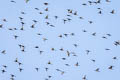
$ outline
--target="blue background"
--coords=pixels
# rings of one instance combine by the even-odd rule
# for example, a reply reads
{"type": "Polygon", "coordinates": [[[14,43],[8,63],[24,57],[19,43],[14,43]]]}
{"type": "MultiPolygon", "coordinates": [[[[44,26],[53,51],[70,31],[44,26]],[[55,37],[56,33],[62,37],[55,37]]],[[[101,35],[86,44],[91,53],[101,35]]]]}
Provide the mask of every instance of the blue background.
{"type": "Polygon", "coordinates": [[[114,41],[120,40],[120,27],[119,29],[120,21],[120,0],[111,0],[111,2],[106,2],[105,0],[101,0],[101,4],[95,4],[89,5],[88,0],[31,0],[27,3],[23,0],[16,0],[16,3],[12,3],[8,0],[0,0],[0,24],[3,24],[3,28],[0,28],[0,51],[6,50],[6,54],[0,54],[0,70],[4,69],[2,65],[7,65],[6,71],[4,74],[0,73],[0,80],[10,80],[10,74],[14,74],[16,77],[13,79],[18,80],[43,80],[48,78],[50,80],[81,80],[86,75],[87,80],[120,80],[120,75],[119,77],[120,71],[120,47],[114,45],[114,41]],[[22,27],[20,22],[19,17],[24,17],[23,22],[25,22],[24,31],[19,30],[22,27]],[[67,14],[71,14],[71,21],[66,21],[65,25],[62,20],[68,18],[67,14]],[[17,44],[23,44],[25,47],[25,52],[21,52],[21,50],[17,44]],[[76,57],[71,54],[69,58],[66,53],[67,49],[70,52],[76,53],[77,57],[76,57]],[[74,15],[67,12],[67,9],[72,9],[74,13],[76,10],[78,15],[74,15]],[[31,20],[37,20],[38,22],[33,30],[30,26],[35,23],[31,20]],[[49,23],[55,25],[55,27],[51,27],[46,25],[46,21],[51,22],[49,23]],[[13,61],[18,57],[18,61],[22,63],[20,66],[13,61]],[[62,76],[60,72],[56,71],[56,68],[66,72],[62,76]],[[9,31],[8,28],[17,28],[18,30],[9,31]],[[99,6],[102,10],[102,14],[98,14],[99,10],[98,11],[99,6]],[[108,67],[112,65],[114,70],[109,70],[108,67]],[[13,35],[18,35],[19,37],[15,40],[13,35]],[[90,50],[91,52],[87,55],[85,50],[90,50]],[[100,68],[100,72],[93,71],[98,68],[100,68]],[[48,6],[44,5],[45,2],[48,2],[50,4],[48,6]],[[68,37],[64,37],[64,33],[69,34],[68,37]],[[19,68],[23,68],[23,72],[19,72],[19,68]],[[37,67],[40,68],[38,72],[34,69],[37,67]],[[96,31],[96,36],[90,35],[96,31]],[[64,38],[59,38],[58,35],[63,35],[64,38]],[[95,58],[96,62],[95,63],[90,60],[95,58]],[[114,8],[115,14],[110,13],[114,8]],[[45,51],[40,55],[39,50],[45,51]],[[45,18],[48,14],[49,18],[47,21],[45,18]],[[107,37],[107,39],[102,39],[103,35],[107,37]],[[46,73],[45,69],[47,66],[49,69],[46,73]],[[48,7],[49,11],[45,11],[43,10],[48,7]],[[75,33],[75,36],[71,36],[70,33],[75,33]],[[59,48],[64,48],[64,51],[60,51],[59,48]],[[118,58],[115,60],[111,59],[116,56],[118,58]],[[47,64],[50,60],[52,64],[50,65],[47,64]],[[81,15],[84,19],[78,19],[81,15]],[[93,21],[92,25],[87,21],[93,21]],[[47,38],[47,41],[43,41],[43,38],[47,38]],[[76,47],[72,44],[78,44],[78,47],[76,47]],[[51,48],[55,48],[55,51],[51,51],[51,48]],[[74,66],[78,62],[80,66],[74,66]],[[39,46],[39,49],[34,48],[35,46],[39,46]],[[112,50],[106,51],[105,49],[108,48],[112,50]],[[60,58],[66,57],[65,61],[60,58]],[[55,19],[54,16],[58,16],[58,19],[55,19]],[[7,22],[4,22],[3,19],[7,19],[7,22]],[[82,5],[84,3],[88,4],[86,6],[82,5]],[[21,14],[21,12],[25,12],[27,14],[21,14]],[[43,35],[37,35],[37,33],[41,33],[43,35]],[[111,34],[112,36],[108,36],[105,34],[111,34]],[[69,64],[71,66],[65,66],[65,64],[69,64]],[[52,78],[47,77],[51,74],[52,78]],[[35,10],[34,8],[39,8],[39,10],[35,10]],[[88,31],[85,33],[82,31],[84,30],[88,31]],[[43,14],[39,14],[39,12],[43,12],[43,14]]]}

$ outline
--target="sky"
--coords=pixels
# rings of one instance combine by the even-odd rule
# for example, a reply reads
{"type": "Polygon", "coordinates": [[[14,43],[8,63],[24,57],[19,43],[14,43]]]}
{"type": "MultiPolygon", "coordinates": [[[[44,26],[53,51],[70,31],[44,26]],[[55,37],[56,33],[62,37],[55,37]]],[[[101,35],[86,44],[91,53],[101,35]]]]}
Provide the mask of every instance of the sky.
{"type": "MultiPolygon", "coordinates": [[[[86,76],[86,80],[120,80],[120,75],[119,77],[120,71],[120,46],[115,46],[113,42],[120,40],[119,33],[120,35],[120,26],[119,28],[120,22],[120,9],[119,0],[109,0],[112,2],[106,2],[105,0],[101,0],[101,3],[95,4],[93,2],[91,6],[88,2],[88,0],[35,0],[31,0],[26,3],[25,0],[14,0],[15,3],[8,0],[1,0],[0,5],[0,25],[2,25],[2,28],[0,28],[0,80],[11,80],[11,74],[15,74],[14,80],[83,80],[83,77],[86,76]],[[25,52],[22,52],[18,44],[25,45],[25,52]],[[14,62],[17,57],[19,63],[23,63],[19,66],[17,62],[14,62]],[[25,23],[23,26],[25,30],[20,30],[22,26],[21,22],[25,23]],[[96,8],[101,8],[102,14],[97,14],[100,10],[96,8]],[[67,56],[67,51],[70,51],[70,56],[67,56]],[[86,54],[86,50],[90,50],[89,54],[86,54]],[[69,13],[68,9],[72,10],[73,13],[69,13]],[[14,37],[14,34],[18,36],[16,40],[14,37]],[[109,13],[114,9],[114,14],[109,13]],[[45,71],[45,67],[49,68],[48,71],[45,71]],[[36,28],[30,28],[34,24],[36,28]],[[111,66],[113,66],[113,69],[107,69],[111,66]],[[63,19],[67,20],[65,25],[63,19]],[[49,25],[46,25],[46,21],[50,23],[49,25]],[[68,21],[67,18],[71,18],[71,21],[68,21]],[[37,23],[34,23],[33,20],[37,20],[37,23]],[[18,30],[8,30],[11,29],[15,28],[18,30]],[[75,66],[76,63],[79,63],[79,66],[75,66]],[[7,65],[7,68],[4,68],[3,65],[7,65]],[[77,11],[77,15],[72,14],[77,11]],[[22,17],[23,19],[22,21],[18,17],[22,17]],[[96,36],[91,35],[96,32],[96,36]],[[72,52],[76,54],[76,56],[73,56],[72,52]],[[37,72],[35,68],[40,68],[37,72]],[[99,72],[95,71],[99,67],[99,72]],[[61,47],[65,50],[60,51],[61,47]],[[20,73],[19,68],[23,69],[20,73]],[[2,73],[2,70],[4,70],[7,72],[2,73]],[[70,34],[72,33],[76,34],[73,36],[70,34]],[[53,51],[50,49],[52,48],[56,49],[53,51]],[[64,71],[64,74],[61,75],[61,72],[64,71]],[[44,3],[48,3],[48,5],[44,5],[44,3]],[[48,11],[44,10],[48,7],[48,11]],[[21,14],[21,12],[25,12],[25,14],[21,14]],[[48,19],[44,18],[48,15],[48,19]],[[58,16],[57,20],[54,16],[58,16]],[[93,21],[90,25],[89,21],[93,21]],[[42,40],[46,37],[46,41],[42,40]],[[77,43],[77,47],[73,46],[77,43]],[[35,46],[39,46],[39,48],[35,48],[35,46]],[[5,54],[1,52],[5,50],[5,54]],[[42,55],[39,51],[43,51],[42,55]],[[113,57],[117,57],[117,59],[113,59],[113,57]],[[62,60],[62,58],[66,58],[66,60],[62,60]],[[50,60],[51,64],[47,64],[50,60]],[[44,14],[39,14],[40,11],[44,14]],[[83,19],[78,18],[83,16],[83,19]],[[54,27],[49,26],[54,24],[54,27]],[[83,32],[84,29],[88,32],[83,32]],[[63,35],[68,33],[68,36],[63,35]],[[111,33],[111,36],[106,35],[111,33]],[[57,36],[62,35],[62,38],[57,36]],[[69,63],[69,66],[64,65],[69,63]],[[88,5],[82,5],[83,3],[88,5]],[[3,21],[4,18],[7,21],[3,21]],[[43,35],[37,35],[38,33],[43,35]],[[95,62],[91,61],[95,59],[95,62]],[[50,78],[47,76],[53,76],[50,78]],[[105,37],[108,39],[101,38],[105,37]],[[60,71],[55,70],[60,69],[60,71]],[[34,9],[38,8],[39,10],[34,9]],[[109,49],[111,50],[104,50],[109,49]]],[[[90,1],[94,2],[97,0],[92,0],[90,1]]]]}

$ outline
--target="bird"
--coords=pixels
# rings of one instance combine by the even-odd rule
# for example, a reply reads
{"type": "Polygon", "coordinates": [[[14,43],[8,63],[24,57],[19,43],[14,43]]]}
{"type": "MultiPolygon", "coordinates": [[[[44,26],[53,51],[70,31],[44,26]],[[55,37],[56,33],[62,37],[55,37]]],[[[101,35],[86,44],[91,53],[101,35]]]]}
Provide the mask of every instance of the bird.
{"type": "Polygon", "coordinates": [[[19,68],[19,70],[21,73],[23,69],[21,68],[19,68]]]}
{"type": "Polygon", "coordinates": [[[44,5],[48,5],[47,1],[45,4],[44,2],[44,5]]]}
{"type": "Polygon", "coordinates": [[[35,68],[38,73],[39,68],[35,68]]]}
{"type": "Polygon", "coordinates": [[[106,2],[112,2],[110,0],[106,0],[106,2]]]}
{"type": "Polygon", "coordinates": [[[86,75],[84,75],[82,79],[85,80],[86,80],[86,75]]]}
{"type": "Polygon", "coordinates": [[[39,8],[34,8],[35,10],[39,10],[39,8]]]}
{"type": "Polygon", "coordinates": [[[26,4],[27,3],[31,0],[25,0],[26,4]]]}
{"type": "Polygon", "coordinates": [[[67,50],[67,56],[69,57],[70,56],[70,52],[67,50]]]}
{"type": "Polygon", "coordinates": [[[14,38],[16,39],[20,36],[15,35],[14,34],[14,38]]]}
{"type": "Polygon", "coordinates": [[[2,66],[5,68],[7,68],[7,66],[5,65],[2,66]]]}
{"type": "Polygon", "coordinates": [[[117,57],[113,57],[114,60],[118,58],[117,57]]]}
{"type": "Polygon", "coordinates": [[[17,3],[13,0],[12,0],[9,2],[15,3],[17,3]]]}
{"type": "Polygon", "coordinates": [[[90,50],[86,50],[86,54],[88,55],[91,51],[90,50]]]}
{"type": "Polygon", "coordinates": [[[109,66],[108,69],[112,70],[114,66],[109,66]]]}
{"type": "Polygon", "coordinates": [[[109,13],[114,14],[115,12],[115,10],[114,9],[109,13]]]}
{"type": "Polygon", "coordinates": [[[4,73],[7,72],[3,69],[1,70],[3,74],[4,73]]]}
{"type": "Polygon", "coordinates": [[[46,10],[44,11],[48,11],[48,7],[44,9],[46,10]]]}
{"type": "Polygon", "coordinates": [[[75,65],[75,66],[79,66],[79,65],[78,61],[75,65]]]}
{"type": "Polygon", "coordinates": [[[98,67],[97,69],[95,69],[96,72],[100,72],[98,67]]]}
{"type": "Polygon", "coordinates": [[[6,54],[6,50],[4,50],[0,53],[5,54],[6,54]]]}
{"type": "Polygon", "coordinates": [[[0,24],[0,28],[3,28],[3,26],[4,25],[0,24]]]}
{"type": "Polygon", "coordinates": [[[49,64],[51,64],[50,60],[48,63],[49,64]]]}
{"type": "Polygon", "coordinates": [[[94,36],[96,36],[96,32],[95,32],[91,34],[94,36]]]}

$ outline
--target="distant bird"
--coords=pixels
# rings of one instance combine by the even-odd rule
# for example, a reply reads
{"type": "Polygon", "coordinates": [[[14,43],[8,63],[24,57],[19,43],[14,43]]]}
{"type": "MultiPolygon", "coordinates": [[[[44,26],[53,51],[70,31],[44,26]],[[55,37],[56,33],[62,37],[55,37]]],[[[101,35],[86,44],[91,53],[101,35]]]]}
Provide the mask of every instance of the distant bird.
{"type": "Polygon", "coordinates": [[[110,0],[106,0],[106,2],[112,2],[110,0]]]}
{"type": "Polygon", "coordinates": [[[45,19],[48,19],[48,15],[47,16],[46,14],[45,19]]]}
{"type": "Polygon", "coordinates": [[[84,3],[82,5],[86,6],[88,4],[84,3]]]}
{"type": "Polygon", "coordinates": [[[27,3],[31,0],[25,0],[26,4],[27,3]]]}
{"type": "Polygon", "coordinates": [[[76,47],[78,47],[78,45],[76,44],[72,44],[76,47]]]}
{"type": "Polygon", "coordinates": [[[83,30],[83,32],[88,32],[85,30],[83,30]]]}
{"type": "Polygon", "coordinates": [[[16,35],[14,35],[14,38],[17,39],[19,37],[16,35]]]}
{"type": "Polygon", "coordinates": [[[94,36],[96,36],[96,32],[95,32],[91,34],[94,36]]]}
{"type": "Polygon", "coordinates": [[[105,35],[111,36],[111,34],[107,34],[105,35]]]}
{"type": "Polygon", "coordinates": [[[62,60],[66,60],[66,58],[62,58],[62,60]]]}
{"type": "Polygon", "coordinates": [[[114,14],[115,12],[115,10],[113,10],[109,13],[114,14]]]}
{"type": "Polygon", "coordinates": [[[107,48],[106,48],[105,50],[111,50],[107,48]]]}
{"type": "Polygon", "coordinates": [[[14,62],[18,62],[18,58],[17,57],[14,61],[14,62]]]}
{"type": "Polygon", "coordinates": [[[44,5],[48,5],[48,3],[44,3],[44,5]]]}
{"type": "Polygon", "coordinates": [[[3,28],[3,26],[4,25],[0,24],[0,28],[3,28]]]}
{"type": "Polygon", "coordinates": [[[40,55],[41,54],[45,51],[40,51],[40,55]]]}
{"type": "Polygon", "coordinates": [[[58,20],[58,16],[54,16],[56,20],[57,18],[58,20]]]}
{"type": "Polygon", "coordinates": [[[87,21],[91,24],[94,22],[92,21],[87,21]]]}
{"type": "Polygon", "coordinates": [[[78,61],[75,65],[75,66],[79,66],[79,65],[78,61]]]}
{"type": "Polygon", "coordinates": [[[97,12],[100,14],[102,14],[102,11],[97,12]]]}
{"type": "Polygon", "coordinates": [[[34,8],[35,10],[39,10],[39,8],[34,8]]]}
{"type": "Polygon", "coordinates": [[[64,36],[60,35],[58,37],[62,38],[64,36]]]}
{"type": "Polygon", "coordinates": [[[86,50],[86,54],[88,55],[91,51],[90,50],[86,50]]]}
{"type": "Polygon", "coordinates": [[[47,38],[43,38],[43,41],[49,40],[47,38]]]}
{"type": "Polygon", "coordinates": [[[22,21],[24,19],[21,17],[18,18],[22,21]]]}
{"type": "Polygon", "coordinates": [[[67,56],[69,57],[70,56],[70,52],[67,50],[67,56]]]}
{"type": "Polygon", "coordinates": [[[5,65],[2,66],[5,68],[7,68],[7,66],[5,65]]]}
{"type": "Polygon", "coordinates": [[[48,68],[45,68],[46,71],[48,71],[48,68]]]}
{"type": "Polygon", "coordinates": [[[109,66],[108,69],[112,70],[114,66],[109,66]]]}
{"type": "Polygon", "coordinates": [[[108,38],[104,36],[101,38],[106,39],[108,38]]]}
{"type": "Polygon", "coordinates": [[[5,19],[2,20],[5,22],[7,22],[7,20],[5,19]]]}
{"type": "Polygon", "coordinates": [[[7,72],[3,69],[1,70],[3,74],[4,73],[7,72]]]}
{"type": "Polygon", "coordinates": [[[36,20],[31,20],[36,24],[38,21],[36,20]]]}
{"type": "Polygon", "coordinates": [[[63,19],[64,23],[65,24],[67,20],[65,19],[63,19]]]}
{"type": "Polygon", "coordinates": [[[16,2],[12,0],[9,2],[15,3],[16,3],[16,2]]]}
{"type": "Polygon", "coordinates": [[[6,54],[6,50],[4,50],[0,53],[5,54],[6,54]]]}
{"type": "Polygon", "coordinates": [[[114,60],[118,59],[116,58],[118,57],[113,57],[114,60]]]}
{"type": "Polygon", "coordinates": [[[51,64],[50,60],[48,63],[49,64],[51,64]]]}
{"type": "Polygon", "coordinates": [[[21,68],[19,68],[19,70],[21,73],[23,69],[21,68]]]}
{"type": "Polygon", "coordinates": [[[35,28],[35,24],[33,24],[32,23],[31,28],[35,28]]]}
{"type": "Polygon", "coordinates": [[[27,14],[25,12],[21,12],[21,14],[27,14]]]}
{"type": "Polygon", "coordinates": [[[48,11],[48,8],[45,8],[45,11],[48,11]]]}
{"type": "Polygon", "coordinates": [[[74,33],[69,34],[73,36],[76,34],[74,33]]]}
{"type": "Polygon", "coordinates": [[[84,80],[88,80],[86,78],[86,75],[84,75],[82,79],[84,80]]]}
{"type": "Polygon", "coordinates": [[[93,59],[92,59],[93,62],[97,61],[93,59]]]}
{"type": "Polygon", "coordinates": [[[62,48],[58,49],[61,51],[64,51],[64,49],[62,48]]]}
{"type": "Polygon", "coordinates": [[[55,48],[51,48],[52,51],[55,51],[55,48]]]}
{"type": "Polygon", "coordinates": [[[95,71],[98,72],[100,72],[98,67],[95,71]]]}
{"type": "Polygon", "coordinates": [[[35,68],[38,73],[39,68],[35,68]]]}

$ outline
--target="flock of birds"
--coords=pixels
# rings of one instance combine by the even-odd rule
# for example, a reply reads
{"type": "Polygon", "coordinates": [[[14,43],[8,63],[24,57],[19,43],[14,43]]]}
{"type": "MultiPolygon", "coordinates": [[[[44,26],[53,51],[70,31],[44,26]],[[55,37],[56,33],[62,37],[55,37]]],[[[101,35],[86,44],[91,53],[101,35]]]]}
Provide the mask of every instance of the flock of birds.
{"type": "MultiPolygon", "coordinates": [[[[21,16],[18,16],[19,22],[21,27],[20,28],[16,27],[12,28],[6,27],[3,25],[6,24],[10,21],[5,18],[0,21],[4,23],[0,23],[0,31],[5,30],[11,31],[11,32],[15,34],[10,37],[13,37],[15,41],[14,41],[19,48],[20,54],[24,53],[25,54],[28,52],[29,52],[27,48],[30,46],[32,46],[33,47],[29,49],[32,50],[33,48],[33,52],[37,50],[38,50],[39,55],[37,56],[47,56],[54,55],[54,54],[51,53],[55,53],[55,58],[56,57],[60,58],[59,60],[60,66],[58,63],[57,65],[57,66],[70,67],[74,66],[79,68],[80,70],[81,64],[79,61],[77,61],[74,63],[70,64],[68,60],[68,63],[67,61],[70,57],[72,61],[74,58],[72,57],[79,58],[80,54],[79,53],[74,51],[68,50],[68,48],[64,48],[64,45],[62,45],[62,47],[58,49],[54,47],[51,47],[48,51],[40,50],[40,49],[42,45],[36,44],[35,45],[37,46],[32,45],[28,45],[19,43],[20,38],[22,38],[22,36],[21,35],[17,35],[16,32],[18,32],[23,33],[27,31],[26,28],[26,24],[30,24],[24,21],[25,18],[21,16]],[[61,58],[56,55],[61,55],[56,53],[61,53],[62,57],[61,58]],[[50,54],[47,52],[50,51],[50,54]],[[67,62],[67,63],[64,64],[64,62],[67,62]],[[46,54],[48,55],[43,55],[46,54]]],[[[66,15],[66,18],[61,19],[60,16],[55,15],[54,17],[48,17],[50,16],[49,13],[50,12],[49,7],[50,3],[46,2],[43,3],[44,7],[43,11],[39,11],[41,10],[39,8],[35,8],[33,9],[39,12],[37,13],[44,16],[45,29],[52,28],[53,30],[58,28],[58,26],[54,25],[55,24],[50,22],[52,21],[48,21],[52,18],[56,20],[56,21],[61,20],[61,23],[58,23],[64,25],[68,24],[72,22],[72,18],[75,16],[76,16],[81,20],[85,20],[85,18],[81,16],[80,17],[78,12],[73,10],[74,9],[66,9],[65,13],[68,13],[64,15],[66,15]],[[46,27],[47,26],[49,27],[46,27]]],[[[49,66],[53,66],[55,65],[50,59],[46,64],[46,60],[42,61],[39,63],[44,63],[47,65],[44,69],[44,70],[47,74],[48,71],[49,75],[44,79],[47,80],[52,80],[53,77],[57,77],[54,75],[50,75],[53,73],[60,73],[61,76],[63,76],[69,72],[63,69],[58,68],[54,68],[54,70],[49,73],[49,70],[52,68],[49,66]],[[56,72],[53,71],[55,70],[56,72]]],[[[1,71],[0,75],[3,75],[7,73],[10,75],[9,80],[18,80],[16,79],[18,75],[15,73],[8,73],[7,68],[9,68],[10,65],[4,64],[2,62],[2,65],[0,60],[0,67],[1,71]]],[[[56,36],[48,35],[49,36],[52,38],[55,37],[57,40],[62,41],[63,39],[67,39],[67,38],[71,37],[70,41],[74,41],[73,37],[78,37],[76,33],[72,32],[68,33],[62,33],[56,36]]],[[[14,63],[12,64],[15,64],[19,66],[16,71],[18,71],[21,73],[22,73],[26,70],[24,67],[24,60],[22,63],[19,59],[19,56],[17,56],[13,61],[14,63]]],[[[33,36],[37,38],[39,41],[38,37],[39,38],[42,40],[41,43],[42,41],[44,46],[45,44],[46,46],[46,42],[49,42],[49,38],[45,37],[43,37],[47,32],[43,34],[41,32],[37,32],[36,30],[36,34],[33,36]]],[[[40,21],[34,19],[32,20],[31,20],[33,24],[32,23],[30,27],[29,25],[30,31],[35,29],[38,28],[38,23],[39,25],[40,21]]],[[[101,4],[101,1],[103,0],[97,0],[95,1],[88,1],[87,3],[83,3],[82,6],[94,5],[101,4]]],[[[102,36],[100,37],[106,40],[110,40],[108,38],[112,36],[112,34],[108,33],[102,36]]],[[[0,49],[0,56],[9,54],[9,53],[6,49],[2,50],[0,49]]],[[[77,49],[80,47],[78,46],[82,46],[82,45],[75,43],[68,43],[72,46],[77,49]]],[[[92,50],[87,49],[85,50],[84,51],[85,55],[90,56],[92,52],[92,50]]],[[[120,46],[120,41],[118,40],[114,40],[112,44],[116,47],[116,46],[120,46]]],[[[79,79],[82,80],[89,80],[89,77],[86,77],[89,75],[83,74],[82,73],[83,77],[79,79]]],[[[42,68],[40,67],[35,67],[32,69],[36,72],[40,72],[42,68]]],[[[98,14],[102,15],[103,13],[103,9],[99,7],[98,8],[98,14]]],[[[97,69],[96,67],[93,71],[97,72],[101,72],[101,68],[99,66],[97,69]]],[[[114,65],[111,65],[106,68],[109,70],[114,70],[114,65]]],[[[108,13],[114,15],[115,15],[115,9],[113,9],[108,13]]],[[[91,59],[89,60],[95,64],[97,63],[97,60],[95,59],[91,59]]],[[[28,14],[28,13],[23,11],[19,13],[24,16],[28,14]]],[[[89,20],[88,19],[88,24],[92,25],[94,22],[95,21],[89,20]]],[[[114,56],[110,59],[116,60],[120,59],[116,56],[114,56]]],[[[88,30],[87,29],[83,29],[82,32],[83,34],[88,32],[88,30]]],[[[89,35],[96,36],[97,36],[97,32],[94,32],[89,35]]],[[[16,4],[17,4],[17,1],[12,0],[9,2],[16,4]]],[[[104,50],[108,51],[112,50],[110,48],[105,48],[104,50]]],[[[112,3],[112,1],[108,0],[105,1],[108,3],[112,3]]],[[[29,3],[31,1],[27,0],[26,1],[26,3],[29,3]]],[[[53,43],[57,41],[53,41],[49,43],[53,43]]],[[[34,59],[37,57],[33,56],[33,60],[34,59]]],[[[11,45],[11,47],[15,47],[13,46],[11,45]]],[[[29,40],[26,41],[29,42],[29,40]]],[[[51,45],[47,45],[48,46],[50,46],[51,45]]],[[[2,46],[0,46],[1,49],[2,46]]],[[[27,55],[23,55],[26,56],[28,56],[27,55]]],[[[1,77],[0,80],[2,80],[1,77]]],[[[33,34],[35,33],[30,33],[33,34]]],[[[26,38],[27,40],[27,35],[26,38]]],[[[55,44],[58,45],[60,44],[55,44]]],[[[26,73],[29,74],[31,73],[26,73]]],[[[83,60],[82,62],[84,62],[83,60]]],[[[32,37],[31,38],[32,40],[32,37]]],[[[6,47],[7,49],[7,46],[6,47]]],[[[31,60],[32,62],[32,59],[31,60]]]]}

